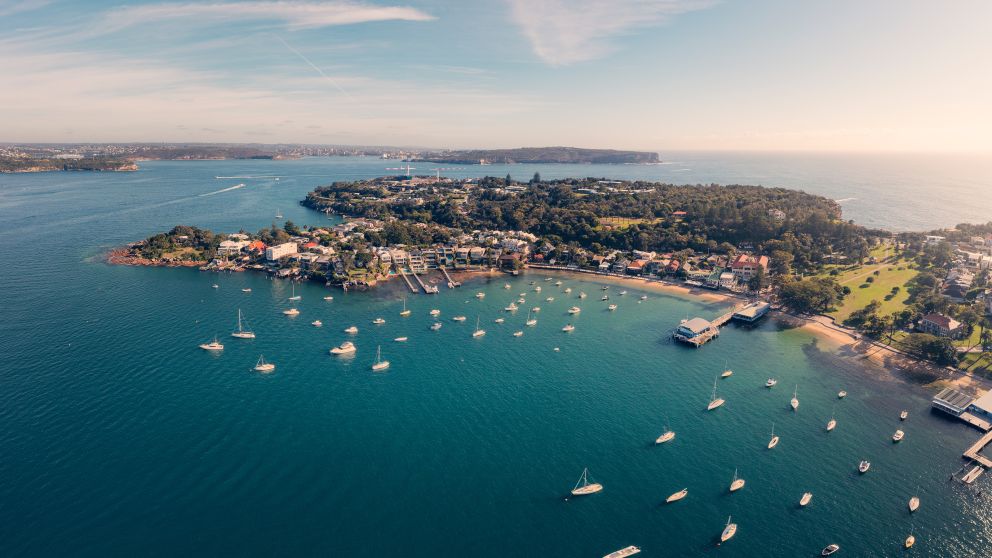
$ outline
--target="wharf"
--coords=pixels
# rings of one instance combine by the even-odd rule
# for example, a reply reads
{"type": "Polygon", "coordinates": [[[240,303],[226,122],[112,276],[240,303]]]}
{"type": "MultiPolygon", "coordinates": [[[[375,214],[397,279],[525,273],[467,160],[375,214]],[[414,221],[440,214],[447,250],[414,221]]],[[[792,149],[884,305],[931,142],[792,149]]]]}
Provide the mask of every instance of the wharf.
{"type": "Polygon", "coordinates": [[[421,280],[419,276],[416,272],[412,272],[413,277],[426,294],[437,294],[438,292],[437,287],[429,287],[421,280]]]}
{"type": "Polygon", "coordinates": [[[710,341],[720,336],[720,328],[730,322],[740,305],[736,305],[731,310],[711,321],[708,321],[699,317],[684,321],[676,328],[672,334],[674,339],[683,343],[691,345],[698,348],[710,341]]]}
{"type": "Polygon", "coordinates": [[[989,443],[992,443],[992,431],[989,431],[964,452],[963,457],[970,459],[979,464],[987,469],[992,468],[992,460],[991,460],[980,453],[989,443]]]}
{"type": "Polygon", "coordinates": [[[442,272],[447,282],[448,287],[451,288],[461,286],[461,282],[454,281],[448,273],[444,266],[439,266],[439,268],[442,272]]]}
{"type": "Polygon", "coordinates": [[[416,294],[418,291],[416,287],[412,283],[407,276],[406,272],[401,266],[396,266],[401,276],[405,282],[412,293],[416,294]]]}

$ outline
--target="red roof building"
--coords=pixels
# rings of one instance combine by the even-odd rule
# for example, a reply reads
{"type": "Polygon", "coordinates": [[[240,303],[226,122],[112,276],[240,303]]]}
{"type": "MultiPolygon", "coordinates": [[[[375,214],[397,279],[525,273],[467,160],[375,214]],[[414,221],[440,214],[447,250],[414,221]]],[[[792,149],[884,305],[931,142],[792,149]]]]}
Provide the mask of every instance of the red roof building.
{"type": "Polygon", "coordinates": [[[748,254],[740,254],[734,260],[731,265],[732,272],[740,279],[744,281],[748,281],[757,274],[759,268],[763,269],[766,274],[768,270],[769,260],[767,256],[756,256],[748,254]]]}

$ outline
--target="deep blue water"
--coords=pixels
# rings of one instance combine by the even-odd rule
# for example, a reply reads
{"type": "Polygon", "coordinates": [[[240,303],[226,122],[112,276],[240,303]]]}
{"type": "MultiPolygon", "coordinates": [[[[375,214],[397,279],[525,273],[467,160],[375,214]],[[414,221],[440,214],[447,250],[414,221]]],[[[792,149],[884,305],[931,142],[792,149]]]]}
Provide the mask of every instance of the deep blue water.
{"type": "MultiPolygon", "coordinates": [[[[253,274],[217,275],[190,270],[106,266],[99,257],[106,249],[185,222],[224,231],[267,227],[277,210],[298,223],[327,222],[296,203],[313,185],[383,173],[384,163],[369,158],[290,161],[150,162],[133,174],[51,174],[0,176],[0,281],[4,295],[0,339],[0,554],[12,556],[252,555],[475,556],[599,556],[629,544],[640,545],[646,556],[811,556],[833,541],[849,556],[896,556],[912,528],[920,556],[985,557],[992,539],[992,505],[946,480],[978,432],[929,412],[927,390],[888,378],[832,351],[807,334],[769,322],[754,330],[729,327],[719,340],[698,351],[667,344],[663,334],[686,315],[715,316],[724,306],[672,297],[628,287],[615,313],[606,312],[596,282],[568,276],[565,285],[590,293],[574,320],[564,310],[575,303],[537,275],[472,279],[459,289],[408,297],[412,317],[399,318],[403,293],[398,284],[369,293],[342,294],[306,284],[298,318],[283,317],[289,285],[253,274]],[[541,309],[535,329],[522,327],[527,314],[506,315],[501,308],[522,292],[541,309]],[[586,499],[563,500],[585,466],[606,489],[586,499]],[[705,414],[714,376],[728,363],[737,373],[718,384],[727,406],[705,414]],[[356,324],[357,356],[344,360],[326,354],[356,324]],[[259,337],[252,342],[229,338],[239,307],[259,337]],[[906,440],[896,446],[890,440],[900,408],[910,409],[906,440]],[[735,539],[718,548],[713,545],[729,514],[740,527],[735,539]],[[208,355],[195,346],[217,334],[227,346],[222,355],[208,355]],[[393,366],[381,375],[368,370],[378,344],[393,366]],[[278,365],[271,376],[249,371],[260,353],[278,365]],[[741,493],[725,493],[736,466],[748,483],[741,493]],[[651,444],[669,422],[677,440],[659,448],[651,444]],[[691,495],[677,505],[661,506],[664,497],[687,486],[691,495]],[[428,331],[428,310],[442,309],[442,330],[428,331]],[[765,449],[773,421],[782,441],[774,451],[765,449]],[[874,462],[871,473],[859,478],[854,469],[862,457],[874,462]],[[469,337],[477,315],[489,333],[479,340],[469,337]],[[911,518],[905,503],[917,492],[924,504],[911,518]],[[798,384],[800,412],[787,410],[792,388],[798,384]],[[797,501],[807,489],[815,494],[811,506],[799,511],[797,501]],[[822,428],[833,411],[840,425],[829,435],[822,428]],[[761,387],[770,374],[780,379],[772,391],[761,387]],[[559,331],[570,320],[577,326],[571,335],[559,331]],[[533,294],[529,281],[537,280],[545,292],[533,294]],[[851,394],[841,402],[834,395],[843,387],[851,394]],[[247,187],[214,194],[242,181],[247,187]],[[220,179],[214,176],[282,177],[220,179]]],[[[859,197],[861,215],[939,225],[980,217],[974,203],[959,220],[941,217],[932,198],[888,208],[867,203],[891,194],[887,170],[876,181],[852,163],[791,163],[697,154],[687,181],[780,183],[797,176],[806,188],[836,198],[859,197]],[[851,188],[870,183],[874,197],[846,195],[851,188]]],[[[516,175],[675,176],[659,167],[508,167],[516,175]]],[[[505,176],[508,168],[492,166],[488,173],[505,176]]]]}

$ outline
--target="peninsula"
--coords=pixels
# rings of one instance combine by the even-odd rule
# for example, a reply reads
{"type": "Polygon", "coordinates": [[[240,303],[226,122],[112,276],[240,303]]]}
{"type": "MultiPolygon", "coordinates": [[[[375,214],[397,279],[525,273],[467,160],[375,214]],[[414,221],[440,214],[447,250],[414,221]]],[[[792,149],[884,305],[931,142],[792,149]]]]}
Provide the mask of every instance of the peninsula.
{"type": "Polygon", "coordinates": [[[547,164],[551,163],[578,164],[648,164],[660,162],[658,154],[653,152],[611,150],[607,149],[589,149],[569,147],[525,147],[512,149],[465,150],[430,151],[411,156],[409,160],[453,164],[547,164]]]}

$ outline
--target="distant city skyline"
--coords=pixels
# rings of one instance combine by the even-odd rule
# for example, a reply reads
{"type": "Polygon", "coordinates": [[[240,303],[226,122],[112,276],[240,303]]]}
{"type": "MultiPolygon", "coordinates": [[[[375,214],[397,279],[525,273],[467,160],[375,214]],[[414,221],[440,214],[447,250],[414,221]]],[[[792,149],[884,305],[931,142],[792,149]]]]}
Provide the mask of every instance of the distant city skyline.
{"type": "Polygon", "coordinates": [[[992,55],[992,3],[970,0],[938,5],[920,1],[777,2],[770,0],[539,0],[214,1],[22,0],[0,0],[0,72],[5,78],[0,93],[0,142],[213,142],[415,146],[438,148],[497,148],[552,145],[639,150],[984,151],[992,151],[992,74],[986,70],[992,55]]]}

